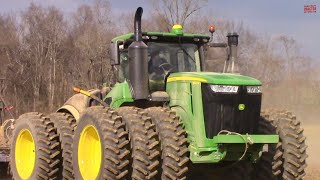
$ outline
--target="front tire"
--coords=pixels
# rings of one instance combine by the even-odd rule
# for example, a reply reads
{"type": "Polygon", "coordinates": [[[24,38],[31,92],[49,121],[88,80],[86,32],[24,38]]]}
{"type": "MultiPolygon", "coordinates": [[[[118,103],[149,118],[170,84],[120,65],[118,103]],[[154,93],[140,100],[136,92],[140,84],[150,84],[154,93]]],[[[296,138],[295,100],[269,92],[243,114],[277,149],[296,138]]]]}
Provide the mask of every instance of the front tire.
{"type": "Polygon", "coordinates": [[[74,136],[73,156],[73,160],[75,179],[93,180],[94,179],[109,179],[107,180],[124,179],[127,177],[129,166],[128,168],[129,162],[128,158],[129,152],[129,147],[128,134],[125,129],[125,124],[120,116],[110,108],[98,106],[87,108],[80,118],[74,136]]]}
{"type": "Polygon", "coordinates": [[[157,139],[157,135],[154,128],[155,126],[152,122],[151,118],[146,115],[143,110],[135,107],[121,107],[115,110],[121,115],[126,124],[127,129],[129,133],[130,144],[131,150],[131,159],[130,163],[132,168],[130,174],[131,178],[138,180],[155,179],[154,178],[158,172],[157,169],[159,165],[160,152],[158,147],[159,143],[157,139]]]}
{"type": "Polygon", "coordinates": [[[307,146],[305,144],[305,140],[306,138],[303,134],[303,130],[300,126],[300,121],[296,120],[296,118],[291,112],[271,110],[267,110],[262,112],[262,116],[259,125],[259,133],[264,134],[278,134],[280,139],[279,143],[275,145],[269,145],[269,151],[263,153],[260,159],[254,166],[254,171],[252,179],[256,179],[267,180],[274,179],[283,180],[281,179],[290,180],[297,180],[301,179],[305,176],[306,160],[307,156],[306,151],[307,146]]]}
{"type": "Polygon", "coordinates": [[[153,121],[156,126],[156,129],[158,134],[161,147],[161,157],[162,163],[161,161],[162,166],[159,170],[161,177],[161,179],[165,180],[169,180],[186,179],[187,176],[189,159],[188,157],[189,153],[187,145],[186,133],[182,126],[182,123],[176,113],[167,108],[156,107],[146,108],[146,111],[153,121]]]}

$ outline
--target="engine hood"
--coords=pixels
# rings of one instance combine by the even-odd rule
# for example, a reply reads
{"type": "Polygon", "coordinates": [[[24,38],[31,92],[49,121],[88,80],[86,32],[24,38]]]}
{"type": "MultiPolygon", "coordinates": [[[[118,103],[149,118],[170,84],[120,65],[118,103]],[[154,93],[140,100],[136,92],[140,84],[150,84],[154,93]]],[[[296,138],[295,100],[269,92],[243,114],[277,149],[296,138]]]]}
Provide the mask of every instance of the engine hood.
{"type": "Polygon", "coordinates": [[[211,84],[230,85],[262,85],[262,84],[259,80],[246,76],[236,74],[224,73],[204,72],[181,72],[177,73],[171,73],[167,80],[168,83],[178,81],[194,81],[211,84]]]}

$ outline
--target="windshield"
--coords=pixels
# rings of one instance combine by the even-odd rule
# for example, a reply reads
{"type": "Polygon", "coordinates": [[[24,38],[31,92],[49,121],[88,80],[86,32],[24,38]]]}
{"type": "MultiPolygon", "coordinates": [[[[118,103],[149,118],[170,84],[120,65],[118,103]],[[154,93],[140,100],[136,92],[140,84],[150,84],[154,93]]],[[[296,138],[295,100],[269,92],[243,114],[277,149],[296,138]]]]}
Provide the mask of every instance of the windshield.
{"type": "Polygon", "coordinates": [[[154,56],[158,56],[160,58],[164,60],[169,64],[170,64],[172,69],[171,72],[189,72],[196,71],[196,61],[198,54],[198,49],[197,45],[189,43],[180,44],[178,43],[161,43],[150,42],[148,45],[149,56],[148,61],[152,61],[154,56]]]}
{"type": "MultiPolygon", "coordinates": [[[[149,76],[150,88],[156,90],[164,90],[164,86],[166,77],[171,73],[176,72],[193,72],[197,71],[197,61],[198,63],[200,58],[199,55],[198,47],[196,44],[188,43],[178,44],[180,43],[170,43],[148,42],[148,66],[149,76]]],[[[127,49],[120,51],[120,63],[118,81],[122,82],[126,79],[128,79],[129,72],[128,61],[128,53],[127,49]]]]}

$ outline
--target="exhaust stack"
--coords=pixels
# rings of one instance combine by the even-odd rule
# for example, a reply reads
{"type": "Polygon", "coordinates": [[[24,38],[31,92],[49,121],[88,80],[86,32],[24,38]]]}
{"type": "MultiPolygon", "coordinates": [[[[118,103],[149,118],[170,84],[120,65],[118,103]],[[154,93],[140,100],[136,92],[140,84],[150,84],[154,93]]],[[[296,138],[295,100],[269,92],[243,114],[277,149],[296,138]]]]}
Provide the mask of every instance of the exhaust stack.
{"type": "Polygon", "coordinates": [[[138,100],[141,99],[148,99],[149,95],[149,88],[148,65],[147,58],[148,46],[142,41],[141,20],[143,10],[140,6],[136,11],[134,19],[134,42],[128,47],[129,63],[129,82],[131,86],[133,91],[133,95],[134,99],[138,100]]]}
{"type": "Polygon", "coordinates": [[[239,35],[238,34],[234,32],[235,33],[228,33],[227,37],[228,39],[228,57],[225,64],[223,73],[239,73],[239,69],[237,65],[235,63],[237,59],[238,40],[239,35]]]}

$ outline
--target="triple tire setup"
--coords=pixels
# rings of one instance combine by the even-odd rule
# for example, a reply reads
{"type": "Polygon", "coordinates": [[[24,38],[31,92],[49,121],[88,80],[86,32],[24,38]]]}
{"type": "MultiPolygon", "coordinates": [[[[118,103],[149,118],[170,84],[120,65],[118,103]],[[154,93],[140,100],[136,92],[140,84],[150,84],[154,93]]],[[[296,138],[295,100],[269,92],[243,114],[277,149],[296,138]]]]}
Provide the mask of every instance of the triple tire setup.
{"type": "MultiPolygon", "coordinates": [[[[77,122],[72,115],[65,113],[54,113],[47,115],[35,112],[21,115],[16,121],[11,150],[10,168],[13,179],[64,179],[68,180],[75,179],[93,180],[134,179],[138,180],[153,179],[173,180],[178,179],[191,179],[190,166],[196,166],[189,161],[187,135],[179,116],[168,108],[154,107],[143,109],[135,107],[122,107],[115,109],[100,106],[88,107],[77,122]]],[[[241,179],[286,179],[290,180],[301,179],[305,176],[306,158],[306,151],[305,138],[299,121],[289,112],[271,110],[262,113],[259,123],[259,130],[261,134],[279,134],[280,142],[275,145],[269,145],[269,151],[262,154],[258,162],[251,164],[246,177],[241,179]]]]}

